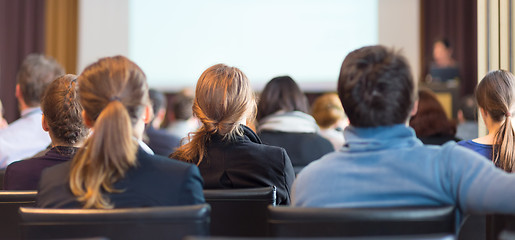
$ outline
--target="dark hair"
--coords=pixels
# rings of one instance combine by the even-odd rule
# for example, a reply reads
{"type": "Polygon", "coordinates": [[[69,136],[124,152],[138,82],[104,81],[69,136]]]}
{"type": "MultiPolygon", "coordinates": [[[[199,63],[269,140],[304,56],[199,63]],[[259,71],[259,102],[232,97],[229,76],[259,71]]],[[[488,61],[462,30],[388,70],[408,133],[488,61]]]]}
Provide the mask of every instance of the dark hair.
{"type": "Polygon", "coordinates": [[[390,50],[383,46],[369,46],[355,50],[347,55],[341,67],[338,84],[338,93],[345,111],[350,121],[351,125],[358,127],[367,127],[386,126],[405,123],[408,118],[414,102],[415,97],[414,90],[416,87],[411,74],[407,60],[400,53],[390,50]]]}
{"type": "Polygon", "coordinates": [[[454,136],[456,132],[456,124],[448,119],[443,107],[438,100],[433,92],[427,89],[423,89],[418,92],[419,96],[418,109],[417,114],[411,118],[410,122],[410,126],[415,130],[417,137],[427,137],[437,135],[454,136]]]}
{"type": "Polygon", "coordinates": [[[265,117],[266,117],[281,110],[286,112],[297,111],[308,113],[308,103],[307,98],[293,79],[288,76],[280,76],[269,81],[261,93],[258,105],[258,110],[257,119],[258,121],[265,117]]]}
{"type": "Polygon", "coordinates": [[[154,114],[154,117],[161,109],[165,109],[167,104],[166,99],[164,94],[154,89],[150,89],[149,92],[149,96],[152,106],[154,114]]]}
{"type": "Polygon", "coordinates": [[[175,95],[172,102],[172,108],[175,119],[180,120],[186,120],[192,117],[193,115],[193,111],[192,109],[194,100],[192,96],[187,95],[183,93],[178,93],[180,94],[175,95]]]}
{"type": "Polygon", "coordinates": [[[64,70],[60,64],[52,58],[44,56],[40,54],[29,54],[24,60],[17,74],[17,84],[19,84],[21,93],[26,104],[30,107],[35,107],[40,105],[40,102],[46,88],[51,82],[59,76],[64,75],[64,70]]]}
{"type": "Polygon", "coordinates": [[[458,109],[462,111],[464,119],[470,121],[477,121],[477,110],[478,112],[476,101],[474,97],[470,95],[467,95],[461,99],[460,104],[458,109]]]}
{"type": "Polygon", "coordinates": [[[493,147],[492,161],[498,166],[508,172],[513,172],[515,167],[514,144],[515,134],[511,122],[513,110],[513,104],[515,100],[515,76],[510,72],[502,70],[497,70],[488,73],[477,86],[475,94],[477,100],[478,106],[485,110],[494,122],[503,122],[497,133],[495,133],[493,147]]]}
{"type": "Polygon", "coordinates": [[[50,83],[45,92],[41,105],[42,110],[46,121],[54,137],[65,143],[72,145],[83,140],[89,132],[83,122],[82,115],[82,107],[78,100],[76,76],[77,75],[67,74],[56,79],[50,83]]]}
{"type": "Polygon", "coordinates": [[[439,38],[441,39],[437,39],[434,43],[435,44],[439,42],[443,44],[447,49],[451,48],[451,46],[450,41],[446,38],[439,38]]]}

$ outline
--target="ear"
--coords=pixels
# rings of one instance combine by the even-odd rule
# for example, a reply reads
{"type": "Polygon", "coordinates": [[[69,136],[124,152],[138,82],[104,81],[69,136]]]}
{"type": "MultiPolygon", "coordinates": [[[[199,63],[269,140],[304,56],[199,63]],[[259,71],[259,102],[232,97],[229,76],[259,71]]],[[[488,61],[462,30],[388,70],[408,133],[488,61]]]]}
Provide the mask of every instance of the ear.
{"type": "Polygon", "coordinates": [[[48,132],[50,128],[49,127],[44,114],[42,116],[42,127],[44,131],[48,132]]]}
{"type": "Polygon", "coordinates": [[[486,109],[479,107],[478,107],[482,116],[483,119],[486,119],[488,116],[488,112],[484,110],[486,109]]]}
{"type": "Polygon", "coordinates": [[[86,114],[84,110],[82,112],[82,116],[84,123],[85,126],[89,128],[92,128],[93,126],[93,120],[92,122],[90,118],[89,120],[89,118],[86,114]]]}
{"type": "Polygon", "coordinates": [[[20,84],[19,86],[19,84],[16,84],[15,92],[15,96],[18,98],[22,97],[21,96],[20,84]]]}
{"type": "Polygon", "coordinates": [[[418,110],[418,105],[419,101],[417,100],[416,100],[413,105],[413,107],[410,113],[410,117],[412,117],[416,115],[418,110]]]}
{"type": "Polygon", "coordinates": [[[153,111],[153,110],[149,103],[145,108],[143,115],[143,120],[145,124],[146,124],[150,123],[152,119],[153,111]]]}

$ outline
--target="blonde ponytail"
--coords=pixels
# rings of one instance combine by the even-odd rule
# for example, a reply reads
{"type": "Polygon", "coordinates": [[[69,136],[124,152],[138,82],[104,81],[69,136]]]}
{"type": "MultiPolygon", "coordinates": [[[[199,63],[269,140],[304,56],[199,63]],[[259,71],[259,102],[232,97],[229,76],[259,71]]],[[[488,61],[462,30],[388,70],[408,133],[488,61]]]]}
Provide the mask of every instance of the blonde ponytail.
{"type": "Polygon", "coordinates": [[[114,189],[113,184],[124,177],[129,169],[137,165],[136,155],[138,150],[138,143],[134,135],[133,126],[140,118],[149,102],[148,93],[145,76],[139,67],[125,57],[118,56],[110,58],[104,58],[86,68],[78,79],[80,100],[86,116],[93,123],[93,133],[86,141],[83,148],[78,151],[71,163],[69,183],[71,191],[83,205],[84,208],[114,208],[108,197],[103,194],[120,192],[124,189],[114,189]]]}

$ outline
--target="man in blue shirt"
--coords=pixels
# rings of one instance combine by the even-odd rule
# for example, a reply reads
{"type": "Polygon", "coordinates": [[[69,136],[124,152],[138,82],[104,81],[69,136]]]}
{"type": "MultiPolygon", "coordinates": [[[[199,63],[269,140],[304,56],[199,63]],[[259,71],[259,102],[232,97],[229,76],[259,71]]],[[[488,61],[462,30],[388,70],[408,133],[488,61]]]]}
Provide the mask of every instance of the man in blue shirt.
{"type": "Polygon", "coordinates": [[[490,161],[486,161],[481,155],[450,142],[442,146],[425,146],[416,137],[414,130],[406,125],[410,116],[415,114],[417,109],[416,96],[416,85],[411,74],[407,59],[398,53],[382,46],[371,46],[358,49],[350,53],[343,62],[338,83],[338,93],[351,125],[344,130],[346,144],[341,150],[331,153],[312,163],[302,170],[293,185],[292,202],[293,206],[312,207],[378,207],[454,205],[465,212],[492,212],[515,213],[515,187],[515,175],[508,174],[496,168],[490,161]]]}

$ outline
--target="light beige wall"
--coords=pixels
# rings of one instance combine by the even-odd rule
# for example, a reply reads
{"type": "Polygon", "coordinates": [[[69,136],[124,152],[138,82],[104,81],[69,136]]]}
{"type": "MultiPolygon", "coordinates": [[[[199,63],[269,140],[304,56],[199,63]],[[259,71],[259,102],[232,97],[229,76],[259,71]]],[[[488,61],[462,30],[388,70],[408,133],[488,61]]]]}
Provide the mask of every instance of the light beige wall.
{"type": "Polygon", "coordinates": [[[417,81],[421,74],[420,63],[420,0],[378,0],[378,43],[387,46],[394,47],[397,49],[401,49],[407,58],[411,66],[413,75],[417,81]]]}
{"type": "Polygon", "coordinates": [[[78,52],[77,69],[79,73],[88,65],[101,57],[115,55],[128,55],[128,0],[79,0],[78,52]]]}

